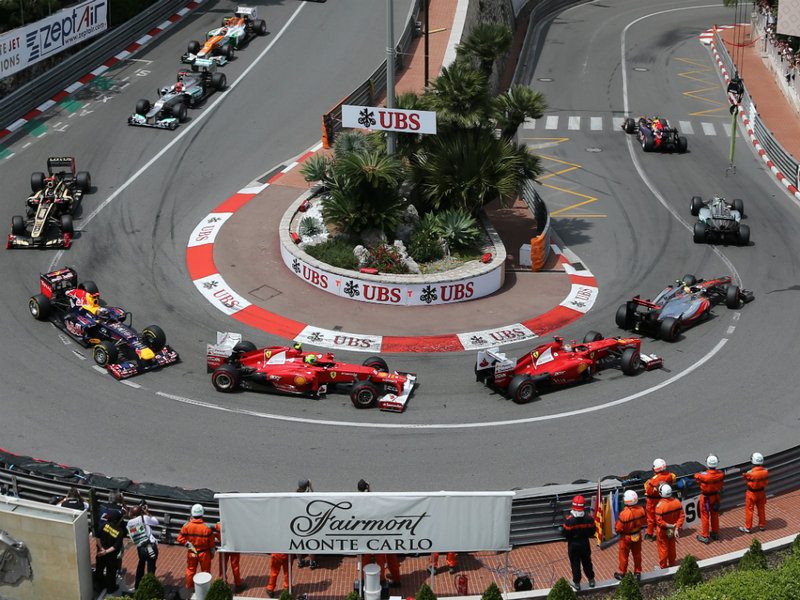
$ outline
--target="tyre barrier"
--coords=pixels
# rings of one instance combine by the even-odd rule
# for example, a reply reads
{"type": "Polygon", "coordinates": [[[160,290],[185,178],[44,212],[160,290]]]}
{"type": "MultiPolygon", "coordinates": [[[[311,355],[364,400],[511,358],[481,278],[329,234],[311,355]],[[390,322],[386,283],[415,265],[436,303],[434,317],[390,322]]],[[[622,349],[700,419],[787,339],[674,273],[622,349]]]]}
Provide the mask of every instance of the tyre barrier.
{"type": "MultiPolygon", "coordinates": [[[[116,490],[123,491],[128,505],[146,502],[152,515],[161,520],[160,530],[156,532],[163,543],[173,544],[182,526],[188,518],[191,505],[198,502],[203,504],[209,521],[219,520],[219,508],[211,489],[186,489],[150,483],[133,482],[129,479],[85,472],[81,469],[19,455],[0,450],[0,493],[47,503],[63,497],[72,485],[77,487],[90,502],[90,516],[99,516],[99,508],[109,493],[116,490]]],[[[514,488],[509,541],[513,547],[562,540],[559,528],[565,514],[570,510],[572,496],[580,494],[592,499],[598,491],[598,483],[581,479],[571,484],[549,484],[542,487],[526,489],[514,488]]],[[[770,473],[768,492],[770,497],[800,489],[800,445],[765,457],[765,464],[770,473]]],[[[724,468],[726,477],[721,506],[722,511],[743,505],[745,485],[740,473],[752,467],[749,461],[724,468]]],[[[644,482],[652,473],[649,468],[622,475],[611,475],[601,478],[599,485],[603,495],[618,491],[620,498],[628,488],[643,496],[644,482]]],[[[678,493],[684,497],[693,497],[698,491],[691,476],[705,468],[700,462],[689,462],[676,465],[668,465],[669,470],[679,475],[682,483],[678,485],[678,493]]]]}

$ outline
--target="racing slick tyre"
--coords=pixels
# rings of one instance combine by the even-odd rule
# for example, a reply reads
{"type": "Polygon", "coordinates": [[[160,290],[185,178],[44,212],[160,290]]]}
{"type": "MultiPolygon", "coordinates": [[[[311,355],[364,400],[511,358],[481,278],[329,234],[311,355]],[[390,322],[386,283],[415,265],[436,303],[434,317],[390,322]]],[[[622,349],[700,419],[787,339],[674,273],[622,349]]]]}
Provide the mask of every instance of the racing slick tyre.
{"type": "Polygon", "coordinates": [[[740,290],[738,286],[734,285],[729,285],[726,290],[726,296],[725,303],[727,308],[732,309],[738,309],[741,303],[740,298],[740,290]]]}
{"type": "Polygon", "coordinates": [[[172,115],[181,123],[185,123],[188,118],[188,110],[186,105],[184,101],[180,101],[173,104],[171,108],[172,115]]]}
{"type": "Polygon", "coordinates": [[[51,312],[52,306],[48,297],[42,294],[36,294],[29,299],[29,312],[36,320],[45,321],[51,312]]]}
{"type": "Polygon", "coordinates": [[[737,211],[739,212],[741,217],[744,217],[744,209],[743,202],[742,200],[737,198],[733,200],[732,204],[732,208],[737,211]]]}
{"type": "Polygon", "coordinates": [[[191,54],[195,55],[200,51],[201,47],[201,45],[199,41],[193,40],[191,41],[190,41],[187,47],[188,53],[191,54]]]}
{"type": "Polygon", "coordinates": [[[43,172],[34,172],[31,176],[31,188],[34,193],[39,191],[44,188],[45,176],[43,172]]]}
{"type": "Polygon", "coordinates": [[[254,24],[254,30],[258,36],[262,36],[266,35],[267,31],[267,26],[266,21],[262,19],[257,19],[254,24]]]}
{"type": "Polygon", "coordinates": [[[164,331],[158,325],[151,325],[144,328],[141,332],[141,338],[144,344],[154,352],[158,353],[166,346],[166,337],[164,331]]]}
{"type": "Polygon", "coordinates": [[[603,339],[603,335],[597,331],[591,330],[585,334],[583,339],[583,343],[597,342],[603,339]]]}
{"type": "Polygon", "coordinates": [[[750,229],[748,225],[741,224],[739,227],[738,236],[738,241],[739,245],[745,246],[749,244],[750,238],[750,229]]]}
{"type": "Polygon", "coordinates": [[[60,225],[62,233],[72,235],[74,232],[73,220],[71,215],[67,214],[62,214],[60,218],[60,225]]]}
{"type": "Polygon", "coordinates": [[[629,311],[627,303],[620,305],[616,313],[615,318],[616,325],[620,328],[624,330],[629,330],[632,325],[632,316],[629,311]]]}
{"type": "Polygon", "coordinates": [[[676,340],[678,336],[680,327],[680,323],[679,319],[672,317],[668,317],[660,322],[659,326],[658,337],[665,341],[672,342],[676,340]]]}
{"type": "Polygon", "coordinates": [[[214,371],[211,378],[213,387],[219,392],[226,393],[230,393],[234,391],[238,388],[240,381],[240,377],[238,369],[231,365],[223,364],[214,371]]]}
{"type": "Polygon", "coordinates": [[[623,374],[630,376],[635,375],[640,370],[641,362],[640,352],[634,348],[627,348],[622,351],[620,364],[623,374]]]}
{"type": "Polygon", "coordinates": [[[507,392],[512,401],[517,404],[525,404],[536,398],[536,387],[532,378],[527,375],[517,375],[510,382],[507,392]]]}
{"type": "Polygon", "coordinates": [[[232,354],[245,354],[256,350],[257,348],[253,342],[245,340],[243,340],[234,345],[232,350],[232,354]]]}
{"type": "Polygon", "coordinates": [[[136,103],[135,111],[137,115],[146,116],[149,111],[151,107],[150,101],[147,99],[139,99],[136,103]]]}
{"type": "Polygon", "coordinates": [[[705,243],[706,241],[707,227],[705,223],[701,222],[697,222],[694,226],[693,233],[693,239],[695,243],[705,243]]]}
{"type": "Polygon", "coordinates": [[[682,278],[682,280],[683,284],[690,287],[696,285],[697,281],[697,279],[695,275],[691,274],[685,274],[682,278]]]}
{"type": "Polygon", "coordinates": [[[96,284],[92,280],[87,280],[78,285],[78,289],[82,289],[86,291],[91,294],[96,294],[100,292],[96,284]]]}
{"type": "Polygon", "coordinates": [[[378,402],[379,392],[376,385],[369,381],[359,381],[353,385],[350,394],[351,402],[355,408],[362,409],[372,408],[376,406],[378,402]]]}
{"type": "Polygon", "coordinates": [[[229,61],[231,61],[234,57],[234,49],[233,45],[228,45],[222,50],[221,54],[229,61]]]}
{"type": "Polygon", "coordinates": [[[686,137],[682,136],[678,136],[677,141],[677,151],[680,153],[686,153],[688,149],[688,141],[686,137]]]}
{"type": "Polygon", "coordinates": [[[20,216],[12,216],[11,226],[12,234],[19,236],[24,236],[26,232],[25,223],[24,219],[20,216]]]}
{"type": "Polygon", "coordinates": [[[211,79],[211,84],[213,88],[217,91],[223,91],[227,86],[227,79],[225,73],[213,73],[211,79]]]}
{"type": "Polygon", "coordinates": [[[362,363],[363,366],[370,367],[376,370],[381,371],[388,372],[388,366],[386,362],[383,358],[376,356],[366,358],[362,363]]]}
{"type": "Polygon", "coordinates": [[[89,192],[91,187],[91,177],[89,172],[82,171],[76,174],[76,182],[77,186],[81,191],[85,192],[89,192]]]}
{"type": "Polygon", "coordinates": [[[704,205],[701,196],[693,196],[690,203],[690,211],[692,216],[698,216],[700,210],[704,205]]]}
{"type": "Polygon", "coordinates": [[[651,135],[647,135],[642,138],[642,147],[644,152],[652,152],[655,148],[655,138],[651,135]]]}
{"type": "Polygon", "coordinates": [[[104,340],[94,346],[93,351],[93,359],[98,366],[105,367],[111,364],[116,364],[118,357],[118,349],[110,340],[104,340]]]}
{"type": "Polygon", "coordinates": [[[629,117],[625,119],[622,126],[625,133],[631,134],[635,132],[636,128],[636,123],[634,119],[629,117]]]}

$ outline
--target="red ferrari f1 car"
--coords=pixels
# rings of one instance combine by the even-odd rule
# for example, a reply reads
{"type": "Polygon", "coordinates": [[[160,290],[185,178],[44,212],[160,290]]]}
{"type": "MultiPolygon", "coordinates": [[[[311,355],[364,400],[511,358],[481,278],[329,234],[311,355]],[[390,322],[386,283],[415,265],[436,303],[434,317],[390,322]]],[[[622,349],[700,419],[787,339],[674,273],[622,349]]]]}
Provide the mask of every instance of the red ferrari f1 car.
{"type": "Polygon", "coordinates": [[[634,375],[641,370],[651,370],[663,366],[663,358],[641,353],[641,338],[603,337],[599,332],[591,331],[585,335],[582,343],[564,343],[563,338],[555,337],[554,341],[543,344],[514,361],[508,358],[496,348],[479,351],[475,368],[476,380],[500,391],[516,403],[523,404],[536,398],[539,390],[569,385],[590,380],[598,371],[609,368],[618,368],[626,375],[634,375]]]}
{"type": "Polygon", "coordinates": [[[353,405],[359,409],[377,407],[384,411],[403,412],[415,386],[416,375],[397,371],[389,372],[386,362],[377,356],[367,358],[361,365],[338,362],[332,353],[321,354],[303,351],[301,345],[258,348],[251,342],[242,340],[239,334],[218,332],[217,343],[207,347],[207,370],[212,373],[212,384],[218,392],[232,392],[239,388],[320,398],[332,389],[341,388],[348,390],[353,405]]]}

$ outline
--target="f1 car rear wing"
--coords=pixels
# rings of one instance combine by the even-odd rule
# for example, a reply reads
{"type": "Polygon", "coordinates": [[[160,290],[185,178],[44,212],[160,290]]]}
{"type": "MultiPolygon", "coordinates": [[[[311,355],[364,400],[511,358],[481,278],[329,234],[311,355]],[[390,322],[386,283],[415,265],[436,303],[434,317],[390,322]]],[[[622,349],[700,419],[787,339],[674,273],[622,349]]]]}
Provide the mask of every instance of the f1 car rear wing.
{"type": "Polygon", "coordinates": [[[257,11],[256,7],[241,6],[237,6],[236,10],[234,12],[235,15],[239,17],[247,16],[253,19],[257,18],[257,11]]]}
{"type": "Polygon", "coordinates": [[[508,358],[504,353],[500,351],[499,346],[478,351],[476,362],[476,371],[491,370],[498,372],[505,371],[511,369],[516,365],[516,361],[508,358]]]}
{"type": "Polygon", "coordinates": [[[76,172],[75,159],[74,157],[49,157],[47,160],[47,170],[50,175],[61,172],[66,172],[65,168],[74,176],[76,172]]]}
{"type": "Polygon", "coordinates": [[[238,333],[224,332],[217,332],[217,340],[216,344],[207,344],[207,371],[211,372],[223,364],[227,358],[231,356],[234,346],[242,340],[242,335],[238,333]]]}
{"type": "Polygon", "coordinates": [[[660,309],[661,306],[648,300],[643,299],[638,295],[633,297],[631,301],[636,304],[642,306],[653,309],[660,309]]]}
{"type": "Polygon", "coordinates": [[[77,284],[77,274],[75,270],[69,267],[63,268],[40,275],[40,290],[42,294],[52,299],[54,295],[66,290],[75,288],[77,284]]]}
{"type": "Polygon", "coordinates": [[[216,64],[213,60],[204,58],[195,58],[191,65],[192,71],[212,72],[216,70],[216,64]]]}

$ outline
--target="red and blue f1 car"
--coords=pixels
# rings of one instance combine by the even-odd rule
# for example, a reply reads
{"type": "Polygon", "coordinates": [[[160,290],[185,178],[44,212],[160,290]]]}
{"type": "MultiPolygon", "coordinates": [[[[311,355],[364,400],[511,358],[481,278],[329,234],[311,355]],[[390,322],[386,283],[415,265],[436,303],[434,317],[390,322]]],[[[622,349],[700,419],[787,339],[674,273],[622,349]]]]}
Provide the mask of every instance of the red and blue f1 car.
{"type": "Polygon", "coordinates": [[[625,132],[631,134],[636,134],[644,152],[663,151],[685,153],[688,149],[688,141],[686,137],[679,135],[678,130],[670,125],[667,119],[657,116],[650,118],[642,116],[638,120],[628,117],[622,122],[622,127],[625,132]]]}

